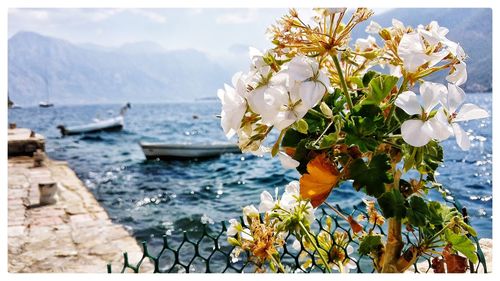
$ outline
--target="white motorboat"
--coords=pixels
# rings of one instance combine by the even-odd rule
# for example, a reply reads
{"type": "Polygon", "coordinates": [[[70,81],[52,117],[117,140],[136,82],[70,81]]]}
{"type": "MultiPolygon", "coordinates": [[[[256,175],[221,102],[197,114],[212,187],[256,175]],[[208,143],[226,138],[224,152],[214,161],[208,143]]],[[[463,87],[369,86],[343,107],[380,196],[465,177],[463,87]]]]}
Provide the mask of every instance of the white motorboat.
{"type": "Polygon", "coordinates": [[[241,153],[240,148],[235,144],[227,143],[187,144],[161,143],[139,142],[140,145],[147,159],[181,159],[204,158],[216,157],[226,153],[241,153]]]}
{"type": "Polygon", "coordinates": [[[124,120],[123,116],[119,116],[104,120],[100,120],[89,124],[81,125],[76,126],[66,127],[62,125],[58,126],[58,128],[61,132],[62,135],[71,135],[88,133],[102,131],[118,131],[122,129],[124,125],[124,120]]]}
{"type": "Polygon", "coordinates": [[[130,105],[128,102],[121,110],[119,115],[115,117],[103,120],[94,120],[94,122],[89,124],[67,127],[63,125],[56,126],[61,132],[62,135],[72,135],[88,133],[103,131],[117,131],[121,130],[124,126],[124,116],[126,112],[130,107],[130,105]]]}

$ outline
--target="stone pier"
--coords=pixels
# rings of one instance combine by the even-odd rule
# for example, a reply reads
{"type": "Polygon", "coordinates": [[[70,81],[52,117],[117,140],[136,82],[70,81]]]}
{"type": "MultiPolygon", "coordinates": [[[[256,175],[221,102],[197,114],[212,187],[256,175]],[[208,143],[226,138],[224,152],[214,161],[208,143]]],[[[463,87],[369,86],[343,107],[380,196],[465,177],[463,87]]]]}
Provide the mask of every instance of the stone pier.
{"type": "MultiPolygon", "coordinates": [[[[83,184],[65,162],[51,160],[45,157],[40,167],[34,167],[34,157],[28,156],[17,156],[8,158],[8,272],[106,272],[106,265],[111,262],[114,273],[122,269],[123,261],[123,252],[128,252],[129,258],[132,263],[136,263],[142,255],[142,251],[136,240],[120,225],[114,224],[92,194],[83,184]],[[56,183],[58,188],[56,197],[57,203],[43,206],[39,205],[39,183],[56,183]]],[[[9,146],[12,134],[18,146],[24,139],[13,130],[9,130],[9,146]]],[[[152,266],[149,262],[140,267],[144,271],[152,271],[152,266]]]]}

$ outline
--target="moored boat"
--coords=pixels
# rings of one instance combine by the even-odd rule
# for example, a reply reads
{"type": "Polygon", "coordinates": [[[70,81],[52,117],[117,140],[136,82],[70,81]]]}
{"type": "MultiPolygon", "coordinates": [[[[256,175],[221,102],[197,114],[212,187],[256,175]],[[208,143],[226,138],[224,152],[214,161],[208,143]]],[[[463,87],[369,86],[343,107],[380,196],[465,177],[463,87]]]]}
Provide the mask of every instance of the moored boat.
{"type": "Polygon", "coordinates": [[[47,101],[45,102],[41,102],[39,103],[39,107],[46,108],[55,106],[54,105],[54,104],[47,101]]]}
{"type": "Polygon", "coordinates": [[[123,129],[124,125],[124,117],[127,110],[131,107],[129,102],[123,107],[122,107],[118,116],[111,118],[103,120],[95,120],[93,123],[82,125],[67,127],[63,125],[56,126],[60,131],[62,135],[72,135],[90,133],[104,131],[118,131],[123,129]]]}
{"type": "Polygon", "coordinates": [[[141,140],[140,145],[147,159],[161,159],[165,160],[174,159],[181,159],[204,158],[216,157],[226,153],[241,153],[240,149],[236,144],[226,143],[217,143],[195,144],[186,144],[164,143],[160,143],[142,142],[141,140]]]}
{"type": "Polygon", "coordinates": [[[66,127],[64,125],[60,125],[57,127],[61,132],[62,135],[72,135],[88,133],[94,132],[105,131],[118,131],[122,129],[124,125],[124,120],[123,116],[118,116],[113,118],[112,118],[91,123],[91,124],[80,125],[76,126],[66,127]]]}

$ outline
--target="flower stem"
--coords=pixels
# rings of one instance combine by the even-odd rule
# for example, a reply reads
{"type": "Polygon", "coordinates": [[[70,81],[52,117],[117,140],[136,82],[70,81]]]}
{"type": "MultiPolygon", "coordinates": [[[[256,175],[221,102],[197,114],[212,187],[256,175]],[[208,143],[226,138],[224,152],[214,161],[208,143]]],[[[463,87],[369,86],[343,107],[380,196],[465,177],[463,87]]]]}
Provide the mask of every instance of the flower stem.
{"type": "Polygon", "coordinates": [[[315,146],[318,142],[324,135],[328,130],[334,122],[335,121],[331,121],[327,126],[322,133],[316,140],[312,145],[315,146]]]}
{"type": "Polygon", "coordinates": [[[353,104],[349,93],[348,90],[344,75],[343,74],[340,64],[339,60],[338,60],[337,56],[332,54],[331,56],[334,62],[341,84],[344,94],[346,98],[347,104],[349,110],[352,110],[353,106],[353,104]]]}
{"type": "Polygon", "coordinates": [[[282,273],[285,273],[285,270],[281,262],[276,259],[273,255],[270,255],[273,262],[278,266],[279,270],[281,270],[282,273]]]}
{"type": "MultiPolygon", "coordinates": [[[[393,100],[391,101],[394,102],[397,97],[406,89],[408,83],[408,79],[405,77],[403,80],[403,81],[400,88],[399,89],[397,94],[393,100]]],[[[390,120],[394,114],[396,106],[393,102],[390,112],[386,120],[386,124],[389,124],[390,120]]]]}
{"type": "Polygon", "coordinates": [[[306,236],[309,241],[314,247],[315,249],[318,253],[328,273],[331,273],[331,269],[330,269],[327,261],[323,255],[320,251],[315,240],[312,238],[309,232],[302,222],[299,222],[299,225],[304,232],[306,236]]]}

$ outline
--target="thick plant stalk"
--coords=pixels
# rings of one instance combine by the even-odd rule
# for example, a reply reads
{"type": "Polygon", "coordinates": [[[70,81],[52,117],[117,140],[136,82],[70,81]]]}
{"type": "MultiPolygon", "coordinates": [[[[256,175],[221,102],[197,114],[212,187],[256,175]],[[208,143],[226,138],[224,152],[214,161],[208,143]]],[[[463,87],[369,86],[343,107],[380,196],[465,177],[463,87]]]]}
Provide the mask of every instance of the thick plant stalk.
{"type": "Polygon", "coordinates": [[[402,225],[400,219],[392,218],[388,218],[388,234],[383,260],[382,269],[381,273],[399,273],[400,271],[398,268],[398,261],[400,258],[403,247],[402,237],[401,232],[402,225]]]}

